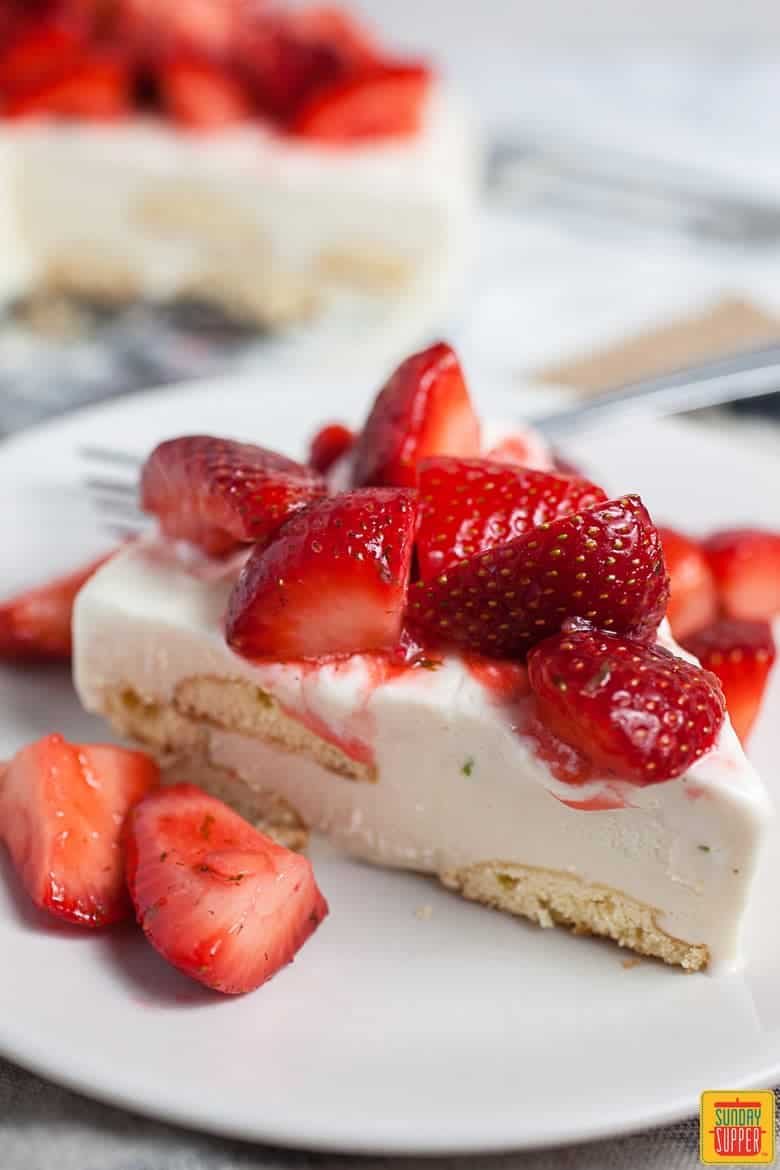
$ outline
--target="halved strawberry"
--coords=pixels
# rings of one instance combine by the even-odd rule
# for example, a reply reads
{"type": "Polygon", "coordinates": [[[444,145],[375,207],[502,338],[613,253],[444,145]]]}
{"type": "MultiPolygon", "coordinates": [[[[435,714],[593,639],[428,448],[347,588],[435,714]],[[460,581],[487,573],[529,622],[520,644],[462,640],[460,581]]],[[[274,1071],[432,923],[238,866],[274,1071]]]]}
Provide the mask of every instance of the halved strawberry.
{"type": "Polygon", "coordinates": [[[157,515],[163,532],[168,538],[191,541],[212,556],[221,556],[239,544],[266,541],[292,512],[325,495],[327,488],[324,480],[314,470],[276,453],[254,445],[206,436],[188,436],[166,441],[157,447],[144,465],[141,480],[141,503],[144,510],[157,515]]]}
{"type": "Polygon", "coordinates": [[[99,559],[76,571],[37,588],[32,589],[0,604],[0,660],[21,661],[47,661],[70,660],[72,645],[71,627],[73,607],[77,594],[89,579],[113,553],[99,559]]]}
{"type": "Polygon", "coordinates": [[[179,58],[163,64],[158,75],[158,84],[163,107],[174,120],[193,129],[217,129],[247,120],[252,114],[252,106],[249,96],[239,80],[225,71],[224,67],[203,59],[179,58]]]}
{"type": "Polygon", "coordinates": [[[603,770],[642,786],[669,780],[683,773],[713,745],[724,718],[725,702],[718,680],[713,675],[657,646],[646,646],[602,631],[579,630],[553,636],[533,648],[528,659],[529,679],[543,724],[564,742],[570,744],[603,770]]]}
{"type": "Polygon", "coordinates": [[[104,927],[129,915],[131,909],[125,888],[122,837],[122,828],[127,813],[159,780],[159,767],[144,753],[106,745],[73,745],[58,735],[50,735],[18,752],[8,765],[0,784],[0,834],[28,893],[36,905],[69,922],[91,928],[104,927]]]}
{"type": "Polygon", "coordinates": [[[245,656],[281,660],[320,657],[394,648],[399,642],[410,571],[416,515],[416,493],[402,489],[370,489],[338,495],[314,505],[289,520],[268,548],[255,550],[245,565],[229,601],[226,628],[227,644],[245,656]]]}
{"type": "Polygon", "coordinates": [[[15,28],[13,22],[6,44],[0,44],[0,90],[10,93],[26,91],[60,77],[78,64],[87,44],[86,31],[81,21],[65,19],[61,13],[49,14],[45,12],[37,20],[28,14],[15,28]]]}
{"type": "Polygon", "coordinates": [[[595,626],[640,637],[652,636],[664,614],[668,598],[668,582],[658,533],[639,497],[633,495],[598,505],[545,524],[524,535],[452,565],[436,579],[411,585],[407,621],[427,639],[455,645],[498,658],[522,658],[535,643],[560,630],[567,619],[580,618],[595,626]]]}
{"type": "Polygon", "coordinates": [[[459,362],[451,347],[444,343],[439,343],[405,360],[380,392],[353,449],[353,482],[355,486],[377,485],[416,486],[418,461],[423,457],[442,454],[474,456],[479,454],[480,426],[472,405],[459,362]]]}
{"type": "Polygon", "coordinates": [[[714,620],[717,609],[717,601],[713,577],[706,559],[699,544],[677,531],[666,527],[659,527],[666,565],[670,578],[670,600],[667,614],[674,637],[681,639],[714,620]]]}
{"type": "Polygon", "coordinates": [[[243,14],[246,6],[245,0],[180,0],[164,3],[159,0],[119,0],[122,33],[125,41],[132,49],[154,62],[180,52],[193,52],[215,60],[227,60],[240,44],[243,14]]]}
{"type": "Polygon", "coordinates": [[[459,561],[511,540],[544,523],[581,510],[608,499],[602,489],[582,478],[573,478],[476,459],[460,459],[449,455],[423,459],[419,464],[420,505],[417,544],[418,563],[421,577],[427,579],[459,561]]]}
{"type": "Polygon", "coordinates": [[[703,548],[715,579],[720,604],[728,616],[747,619],[770,619],[780,613],[780,532],[743,528],[718,532],[703,542],[703,548]]]}
{"type": "Polygon", "coordinates": [[[484,457],[493,462],[533,469],[555,471],[561,474],[582,474],[573,470],[566,469],[557,465],[549,448],[541,435],[530,429],[523,429],[507,435],[484,453],[484,457]]]}
{"type": "Polygon", "coordinates": [[[336,423],[331,423],[321,428],[311,440],[308,459],[308,464],[324,475],[342,456],[352,448],[355,440],[354,433],[344,425],[336,423]]]}
{"type": "Polygon", "coordinates": [[[739,738],[745,743],[759,712],[768,677],[776,656],[775,645],[770,624],[764,620],[721,619],[687,637],[683,642],[684,647],[699,659],[703,667],[717,675],[722,685],[730,718],[739,738]]]}
{"type": "Polygon", "coordinates": [[[297,9],[257,6],[246,10],[236,54],[239,65],[262,111],[287,124],[296,111],[321,89],[374,66],[380,59],[377,49],[364,29],[356,23],[352,15],[327,5],[297,9]]]}
{"type": "Polygon", "coordinates": [[[431,71],[426,65],[385,63],[315,91],[311,98],[297,111],[290,125],[291,132],[309,139],[327,143],[338,144],[392,137],[412,136],[419,132],[423,119],[425,104],[432,78],[431,71]]]}
{"type": "Polygon", "coordinates": [[[254,990],[290,961],[328,913],[328,906],[317,886],[309,861],[266,837],[221,802],[192,785],[180,784],[152,794],[135,808],[129,819],[127,838],[127,880],[139,922],[150,943],[172,964],[206,986],[227,994],[239,994],[254,990]]]}
{"type": "Polygon", "coordinates": [[[8,99],[3,109],[4,115],[10,118],[49,117],[75,118],[96,121],[111,121],[124,117],[130,112],[132,100],[132,74],[126,62],[115,56],[94,56],[77,62],[66,72],[29,90],[23,90],[8,99]]]}

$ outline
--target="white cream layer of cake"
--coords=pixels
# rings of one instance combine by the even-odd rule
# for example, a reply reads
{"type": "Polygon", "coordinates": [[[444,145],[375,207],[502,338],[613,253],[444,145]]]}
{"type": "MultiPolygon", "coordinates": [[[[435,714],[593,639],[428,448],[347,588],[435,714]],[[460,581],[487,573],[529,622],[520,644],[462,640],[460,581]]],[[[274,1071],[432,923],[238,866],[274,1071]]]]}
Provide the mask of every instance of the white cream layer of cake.
{"type": "Polygon", "coordinates": [[[207,135],[181,131],[166,124],[138,119],[116,126],[0,123],[0,213],[10,221],[0,224],[0,240],[12,233],[18,258],[0,291],[12,292],[55,275],[61,280],[102,269],[120,292],[126,284],[149,299],[168,298],[191,287],[232,276],[236,283],[260,282],[274,272],[301,279],[326,301],[331,294],[338,314],[348,315],[359,300],[365,320],[395,315],[408,333],[416,314],[418,336],[438,323],[465,269],[479,168],[473,136],[457,100],[439,86],[432,92],[423,130],[414,139],[338,148],[281,138],[257,126],[207,135]]]}
{"type": "Polygon", "coordinates": [[[204,679],[248,684],[260,717],[270,695],[288,714],[374,765],[374,781],[345,778],[303,754],[292,754],[249,734],[228,729],[231,714],[224,711],[208,725],[208,756],[213,767],[235,772],[252,787],[278,791],[312,828],[323,831],[346,852],[370,862],[446,875],[485,863],[539,867],[622,893],[659,912],[658,926],[672,938],[707,947],[712,961],[732,961],[738,954],[738,933],[770,804],[727,721],[714,748],[679,779],[643,788],[604,777],[580,786],[557,781],[522,728],[528,701],[503,702],[459,656],[450,656],[438,670],[410,669],[383,680],[370,655],[331,665],[254,664],[234,654],[223,641],[222,620],[234,572],[217,579],[192,573],[169,548],[150,540],[121,552],[88,583],[78,599],[75,616],[75,684],[86,708],[103,714],[126,688],[145,703],[175,707],[183,689],[204,679]],[[591,802],[606,798],[623,806],[599,811],[574,809],[564,802],[591,802]]]}

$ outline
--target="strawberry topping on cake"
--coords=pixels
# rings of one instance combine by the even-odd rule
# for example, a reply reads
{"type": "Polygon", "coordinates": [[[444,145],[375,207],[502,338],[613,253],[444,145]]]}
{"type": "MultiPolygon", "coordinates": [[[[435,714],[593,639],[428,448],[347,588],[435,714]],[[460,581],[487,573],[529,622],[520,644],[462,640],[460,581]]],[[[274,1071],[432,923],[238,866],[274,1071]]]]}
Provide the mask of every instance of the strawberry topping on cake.
{"type": "Polygon", "coordinates": [[[140,113],[156,113],[194,129],[213,130],[238,122],[260,121],[280,132],[337,144],[413,135],[420,127],[432,76],[429,66],[399,59],[384,52],[349,14],[329,5],[289,10],[275,4],[232,0],[182,0],[174,5],[153,0],[61,0],[28,6],[23,0],[8,0],[0,17],[0,116],[74,118],[97,121],[140,113]]]}
{"type": "Polygon", "coordinates": [[[685,638],[683,646],[698,658],[703,667],[717,676],[723,689],[732,723],[741,740],[746,741],[759,712],[769,675],[776,656],[776,650],[771,627],[766,620],[721,619],[685,638]]]}
{"type": "Polygon", "coordinates": [[[715,619],[717,602],[714,579],[700,544],[676,530],[668,527],[659,527],[666,565],[670,578],[670,597],[667,615],[674,637],[681,639],[715,619]]]}
{"type": "Polygon", "coordinates": [[[734,618],[752,620],[771,619],[780,613],[780,533],[758,529],[734,529],[715,533],[704,542],[704,551],[714,576],[720,605],[727,615],[734,618]]]}

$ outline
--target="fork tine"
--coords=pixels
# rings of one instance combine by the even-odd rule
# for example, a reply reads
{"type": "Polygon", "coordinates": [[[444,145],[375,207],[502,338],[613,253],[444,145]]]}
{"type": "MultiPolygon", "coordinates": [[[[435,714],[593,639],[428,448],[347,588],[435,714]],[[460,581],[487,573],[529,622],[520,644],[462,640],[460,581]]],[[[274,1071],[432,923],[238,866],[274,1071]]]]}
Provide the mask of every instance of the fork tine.
{"type": "Polygon", "coordinates": [[[143,457],[126,452],[95,445],[85,445],[79,449],[82,457],[88,461],[101,463],[135,469],[139,468],[143,461],[143,457]]]}

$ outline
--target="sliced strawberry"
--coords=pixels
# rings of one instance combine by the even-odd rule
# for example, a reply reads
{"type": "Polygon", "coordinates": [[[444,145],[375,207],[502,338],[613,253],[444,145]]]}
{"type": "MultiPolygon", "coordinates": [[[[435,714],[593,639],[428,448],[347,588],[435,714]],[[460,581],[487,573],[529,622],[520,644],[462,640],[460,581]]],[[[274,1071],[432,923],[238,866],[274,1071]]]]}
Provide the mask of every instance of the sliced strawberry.
{"type": "Polygon", "coordinates": [[[358,74],[318,90],[297,112],[291,123],[292,132],[308,139],[337,144],[393,137],[413,136],[420,131],[432,76],[427,66],[420,64],[381,64],[363,74],[358,74]]]}
{"type": "Polygon", "coordinates": [[[323,496],[327,491],[325,482],[315,471],[278,454],[254,445],[206,436],[189,436],[167,441],[158,446],[144,465],[141,481],[141,500],[144,510],[157,515],[163,533],[170,539],[191,541],[212,556],[221,556],[242,543],[262,542],[268,539],[290,513],[323,496]]]}
{"type": "Polygon", "coordinates": [[[174,3],[157,0],[120,0],[122,33],[125,41],[137,52],[154,62],[180,52],[193,52],[215,60],[225,60],[236,50],[240,43],[245,0],[178,0],[174,3]]]}
{"type": "Polygon", "coordinates": [[[433,641],[446,642],[496,658],[522,658],[535,643],[560,630],[565,620],[578,617],[593,625],[641,637],[652,636],[664,614],[668,598],[668,581],[657,531],[638,496],[627,496],[548,523],[511,541],[456,563],[435,579],[411,586],[408,619],[412,630],[433,641]]]}
{"type": "Polygon", "coordinates": [[[296,111],[321,89],[374,66],[379,60],[379,54],[367,33],[357,24],[352,16],[338,9],[324,6],[300,9],[283,9],[261,6],[246,13],[236,57],[261,109],[279,121],[288,123],[296,111]]]}
{"type": "Polygon", "coordinates": [[[174,120],[191,128],[204,130],[217,129],[244,121],[251,117],[252,109],[250,98],[240,81],[229,74],[220,66],[205,60],[181,58],[163,65],[158,80],[163,107],[174,120]]]}
{"type": "Polygon", "coordinates": [[[419,464],[420,508],[417,541],[418,563],[422,579],[428,579],[454,563],[511,540],[542,524],[607,500],[604,491],[588,481],[476,459],[464,459],[448,456],[425,458],[419,464]]]}
{"type": "Polygon", "coordinates": [[[87,39],[81,22],[62,18],[62,14],[50,15],[36,20],[28,16],[10,36],[6,44],[0,44],[0,90],[10,93],[30,90],[62,76],[77,66],[86,47],[87,39]]]}
{"type": "Polygon", "coordinates": [[[415,487],[417,476],[417,463],[422,457],[442,454],[474,456],[479,454],[480,426],[472,405],[459,362],[453,350],[444,343],[439,343],[403,362],[380,392],[353,449],[353,482],[355,486],[378,485],[415,487]]]}
{"type": "Polygon", "coordinates": [[[698,544],[672,528],[659,527],[665,561],[670,578],[670,600],[667,614],[674,636],[681,639],[714,620],[717,608],[717,603],[714,580],[705,556],[698,544]]]}
{"type": "Polygon", "coordinates": [[[311,441],[308,460],[308,464],[324,475],[334,464],[352,448],[355,440],[354,432],[342,424],[334,423],[325,426],[318,431],[311,441]]]}
{"type": "Polygon", "coordinates": [[[132,95],[132,75],[127,63],[118,58],[102,56],[83,60],[65,73],[30,90],[25,90],[9,98],[2,112],[9,118],[50,117],[76,118],[94,121],[112,121],[126,116],[131,111],[132,95]]]}
{"type": "Polygon", "coordinates": [[[317,887],[309,861],[265,837],[220,801],[192,785],[180,784],[150,795],[137,806],[129,818],[127,840],[127,880],[139,922],[151,944],[172,964],[206,986],[227,994],[240,994],[256,989],[290,961],[328,913],[327,903],[317,887]]]}
{"type": "Polygon", "coordinates": [[[552,733],[581,752],[598,767],[641,786],[678,777],[713,746],[725,714],[725,700],[716,677],[659,646],[647,646],[600,631],[580,630],[556,635],[538,644],[528,656],[529,679],[542,721],[552,733]]]}
{"type": "Polygon", "coordinates": [[[229,600],[226,630],[228,644],[245,656],[281,660],[312,658],[394,648],[399,644],[412,556],[416,508],[416,493],[401,489],[369,489],[339,495],[314,505],[289,520],[268,548],[255,550],[245,566],[229,600]]]}
{"type": "Polygon", "coordinates": [[[726,699],[727,708],[733,725],[740,739],[745,743],[759,712],[768,677],[776,656],[775,645],[770,624],[764,620],[721,619],[684,639],[683,646],[699,659],[704,668],[713,672],[720,680],[726,699]]]}
{"type": "Polygon", "coordinates": [[[81,588],[109,557],[105,556],[78,570],[46,585],[28,591],[0,604],[0,660],[23,661],[45,661],[68,660],[71,655],[72,644],[71,629],[73,605],[81,588]]]}
{"type": "Polygon", "coordinates": [[[483,457],[493,462],[503,463],[526,468],[555,471],[565,475],[571,473],[554,465],[553,457],[542,436],[531,430],[521,430],[506,436],[487,451],[483,457]]]}
{"type": "Polygon", "coordinates": [[[36,905],[72,923],[97,929],[127,917],[131,908],[125,889],[122,839],[122,827],[127,813],[159,780],[159,767],[143,753],[106,745],[71,745],[58,735],[51,735],[19,751],[9,764],[0,784],[0,832],[25,888],[36,905]]]}
{"type": "Polygon", "coordinates": [[[714,577],[720,603],[728,616],[747,619],[770,619],[780,613],[780,532],[744,528],[715,533],[702,544],[714,577]]]}

